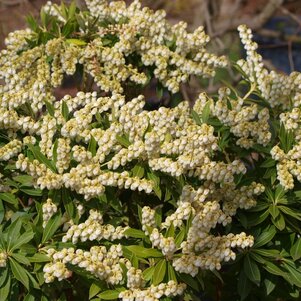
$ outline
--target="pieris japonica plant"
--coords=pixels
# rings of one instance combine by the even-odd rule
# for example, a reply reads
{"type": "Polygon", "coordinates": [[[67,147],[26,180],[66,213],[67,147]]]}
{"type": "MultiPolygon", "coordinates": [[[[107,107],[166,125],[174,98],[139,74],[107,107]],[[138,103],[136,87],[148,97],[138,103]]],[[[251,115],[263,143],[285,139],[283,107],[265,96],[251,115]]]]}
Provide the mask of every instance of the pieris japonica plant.
{"type": "Polygon", "coordinates": [[[128,6],[122,1],[86,0],[86,9],[80,10],[75,4],[58,6],[49,2],[41,11],[40,21],[28,18],[30,28],[10,33],[0,57],[0,167],[0,300],[114,300],[135,301],[201,300],[206,295],[214,300],[274,300],[282,294],[287,298],[297,298],[301,282],[300,258],[301,254],[300,230],[301,168],[301,74],[295,73],[287,76],[267,71],[252,39],[251,31],[242,25],[239,30],[247,57],[233,64],[244,79],[235,87],[222,87],[216,95],[200,94],[192,104],[180,99],[180,88],[192,77],[213,77],[216,70],[229,64],[226,59],[208,52],[206,48],[209,38],[201,27],[191,34],[187,32],[185,22],[171,26],[165,19],[165,13],[144,8],[135,0],[128,6]],[[157,89],[159,102],[163,94],[168,96],[170,104],[151,111],[149,92],[157,89]],[[58,98],[58,89],[70,78],[75,83],[72,93],[58,98]]]}

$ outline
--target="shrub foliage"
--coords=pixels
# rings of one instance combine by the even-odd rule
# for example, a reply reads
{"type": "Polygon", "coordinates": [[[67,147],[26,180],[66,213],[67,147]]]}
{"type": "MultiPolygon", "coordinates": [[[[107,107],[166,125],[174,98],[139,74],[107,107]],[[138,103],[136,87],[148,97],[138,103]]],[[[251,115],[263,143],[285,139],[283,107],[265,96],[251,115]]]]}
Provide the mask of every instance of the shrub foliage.
{"type": "Polygon", "coordinates": [[[164,11],[155,12],[134,1],[128,6],[121,1],[86,0],[87,10],[81,10],[73,4],[58,6],[49,2],[41,11],[40,21],[28,17],[29,29],[12,32],[6,40],[7,49],[0,51],[0,76],[4,83],[0,87],[0,232],[0,300],[165,300],[259,300],[274,300],[282,295],[285,300],[298,298],[301,285],[300,201],[301,197],[301,125],[301,75],[297,72],[287,76],[265,70],[250,30],[243,26],[238,27],[247,58],[231,64],[243,78],[235,87],[224,81],[217,95],[200,94],[193,105],[181,99],[180,88],[193,77],[213,77],[217,69],[231,63],[205,50],[209,39],[202,27],[189,34],[183,22],[172,26],[166,21],[164,11]],[[57,88],[62,87],[67,80],[72,80],[77,89],[76,94],[58,98],[57,88]],[[151,110],[150,92],[156,88],[159,108],[151,110]],[[163,94],[170,101],[167,107],[162,105],[163,94]]]}

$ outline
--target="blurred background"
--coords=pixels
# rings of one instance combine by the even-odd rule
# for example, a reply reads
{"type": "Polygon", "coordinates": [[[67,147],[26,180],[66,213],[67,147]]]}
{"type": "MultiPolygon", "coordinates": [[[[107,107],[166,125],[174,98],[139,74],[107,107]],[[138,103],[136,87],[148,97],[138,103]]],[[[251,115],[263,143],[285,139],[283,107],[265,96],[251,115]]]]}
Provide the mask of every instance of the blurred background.
{"type": "MultiPolygon", "coordinates": [[[[289,73],[293,71],[301,71],[301,0],[142,0],[143,5],[149,6],[154,9],[165,9],[171,23],[175,23],[181,20],[185,20],[188,23],[191,30],[199,26],[204,26],[212,39],[210,46],[212,51],[219,53],[227,54],[231,60],[235,60],[244,55],[239,41],[236,29],[239,24],[247,24],[255,33],[255,39],[259,44],[259,52],[263,55],[266,66],[270,69],[276,69],[281,72],[289,73]]],[[[38,17],[41,6],[48,2],[45,0],[0,0],[0,49],[4,47],[4,38],[10,32],[16,29],[24,28],[26,26],[25,17],[30,14],[38,17]]],[[[84,0],[75,0],[79,6],[84,6],[84,0]]],[[[53,2],[60,3],[60,0],[54,0],[53,2]]],[[[210,84],[214,89],[214,81],[210,84]]],[[[226,76],[222,72],[220,76],[226,76]]],[[[131,0],[126,0],[129,4],[131,0]]],[[[71,1],[64,0],[67,3],[71,1]]]]}

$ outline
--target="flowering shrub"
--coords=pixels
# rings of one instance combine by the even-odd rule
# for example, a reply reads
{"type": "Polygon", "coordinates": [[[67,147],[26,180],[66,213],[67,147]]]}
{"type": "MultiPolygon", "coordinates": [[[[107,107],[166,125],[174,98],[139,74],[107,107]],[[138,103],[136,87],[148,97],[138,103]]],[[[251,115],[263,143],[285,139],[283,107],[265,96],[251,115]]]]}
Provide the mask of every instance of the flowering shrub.
{"type": "Polygon", "coordinates": [[[0,53],[0,75],[4,83],[0,87],[0,170],[1,174],[0,211],[0,300],[7,300],[143,300],[195,300],[200,292],[214,296],[213,289],[218,291],[218,298],[223,294],[225,300],[238,300],[247,298],[252,288],[258,288],[253,295],[262,298],[279,296],[279,290],[296,298],[301,285],[300,259],[301,255],[300,230],[300,153],[300,74],[282,75],[265,70],[249,29],[242,26],[238,29],[248,57],[234,64],[245,79],[235,88],[221,88],[215,97],[202,92],[192,107],[185,101],[169,108],[161,106],[158,110],[147,110],[147,90],[156,85],[159,99],[164,91],[174,101],[181,86],[193,76],[205,77],[214,76],[215,69],[227,65],[226,59],[207,52],[208,37],[202,28],[187,34],[185,22],[172,26],[168,24],[163,11],[154,12],[135,1],[128,7],[121,1],[86,0],[88,11],[81,11],[73,4],[69,6],[48,4],[42,9],[40,23],[29,17],[30,29],[12,32],[6,40],[7,48],[0,53]],[[56,90],[70,76],[78,85],[78,93],[57,99],[56,90]],[[224,276],[224,291],[217,277],[224,276]],[[233,282],[238,290],[227,289],[233,282]]]}

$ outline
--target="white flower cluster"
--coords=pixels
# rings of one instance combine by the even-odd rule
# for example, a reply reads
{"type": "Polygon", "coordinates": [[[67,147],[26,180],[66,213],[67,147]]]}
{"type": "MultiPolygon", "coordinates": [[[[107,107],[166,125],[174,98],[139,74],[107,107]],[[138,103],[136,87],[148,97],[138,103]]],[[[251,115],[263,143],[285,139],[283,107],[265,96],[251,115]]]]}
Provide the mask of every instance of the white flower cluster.
{"type": "Polygon", "coordinates": [[[272,148],[271,153],[272,158],[277,161],[277,178],[282,186],[283,186],[285,190],[289,190],[294,188],[294,176],[301,183],[301,142],[299,142],[293,146],[291,150],[286,153],[277,145],[272,148]]]}
{"type": "Polygon", "coordinates": [[[23,144],[22,142],[16,139],[14,139],[2,147],[0,147],[0,161],[7,161],[21,152],[23,144]]]}
{"type": "Polygon", "coordinates": [[[79,241],[84,242],[88,240],[92,241],[95,240],[99,241],[103,239],[111,241],[121,239],[125,236],[123,232],[129,228],[127,227],[123,227],[119,226],[115,228],[113,225],[107,224],[103,225],[102,215],[98,212],[91,209],[90,214],[88,218],[85,222],[78,225],[72,225],[62,239],[63,243],[71,240],[74,245],[79,241]]]}
{"type": "Polygon", "coordinates": [[[247,57],[246,60],[239,60],[237,63],[247,76],[246,80],[250,81],[254,87],[260,91],[264,99],[268,101],[272,107],[281,106],[285,109],[290,107],[290,101],[295,108],[301,105],[301,87],[300,83],[301,79],[301,74],[297,72],[293,72],[288,76],[283,74],[277,73],[274,71],[269,72],[264,66],[262,57],[256,51],[258,45],[251,40],[253,36],[251,30],[244,25],[238,27],[241,40],[245,48],[247,57]]]}
{"type": "Polygon", "coordinates": [[[123,291],[119,294],[119,298],[123,300],[124,301],[159,301],[161,297],[165,296],[168,297],[172,297],[180,295],[182,295],[186,287],[186,285],[181,283],[179,284],[172,280],[167,283],[162,283],[157,286],[153,285],[145,289],[134,289],[123,291]]]}
{"type": "Polygon", "coordinates": [[[0,251],[0,268],[2,268],[6,267],[7,261],[7,257],[8,257],[6,252],[2,251],[1,249],[0,251]]]}
{"type": "Polygon", "coordinates": [[[244,249],[248,247],[252,247],[254,243],[254,240],[252,236],[248,236],[243,232],[237,235],[229,234],[226,236],[214,236],[204,233],[194,233],[192,227],[188,234],[188,241],[182,243],[181,248],[182,246],[184,255],[173,260],[173,266],[177,272],[191,274],[194,278],[198,273],[199,269],[219,270],[221,267],[221,262],[224,261],[235,260],[236,255],[230,248],[239,248],[244,249]],[[191,241],[195,241],[197,236],[202,238],[192,246],[191,241]]]}
{"type": "Polygon", "coordinates": [[[229,127],[231,133],[237,137],[236,144],[247,149],[251,147],[255,144],[259,144],[265,146],[270,142],[271,136],[269,121],[270,117],[268,108],[266,108],[259,110],[258,104],[246,105],[244,99],[240,98],[234,100],[230,95],[230,88],[219,88],[219,96],[216,102],[215,102],[204,93],[200,94],[194,105],[194,109],[197,113],[201,114],[206,104],[209,103],[212,116],[217,117],[221,123],[229,127]]]}
{"type": "Polygon", "coordinates": [[[153,229],[152,233],[150,235],[150,240],[152,243],[153,247],[156,247],[162,251],[163,255],[165,255],[168,259],[172,258],[173,254],[177,251],[177,246],[176,246],[174,237],[164,237],[161,233],[160,234],[158,229],[153,229]]]}
{"type": "MultiPolygon", "coordinates": [[[[213,76],[215,67],[226,66],[226,59],[207,52],[205,47],[209,40],[202,27],[197,29],[193,34],[186,31],[187,24],[181,23],[174,26],[169,25],[165,18],[165,11],[154,12],[149,9],[142,8],[137,0],[127,7],[124,1],[111,2],[107,1],[86,1],[90,12],[85,15],[86,23],[93,22],[93,18],[99,18],[95,24],[97,32],[94,39],[87,43],[78,39],[82,43],[77,43],[73,40],[60,37],[54,38],[31,49],[26,40],[36,39],[36,33],[29,30],[13,32],[6,40],[7,49],[1,52],[0,69],[0,77],[4,77],[6,84],[1,90],[5,100],[10,108],[27,103],[31,105],[34,112],[41,110],[45,99],[52,104],[55,99],[51,93],[53,87],[57,87],[61,84],[65,74],[74,75],[78,63],[84,65],[88,76],[92,77],[101,90],[123,93],[123,82],[130,81],[139,85],[148,83],[148,78],[146,74],[138,70],[139,67],[127,62],[127,58],[133,54],[140,57],[143,65],[154,67],[154,76],[169,90],[173,93],[179,92],[180,84],[187,82],[190,75],[205,76],[213,76]],[[106,43],[108,34],[116,38],[110,44],[106,43]],[[103,25],[103,20],[110,20],[107,27],[103,25]]],[[[57,5],[48,1],[44,9],[46,13],[55,17],[62,27],[67,21],[57,5]]],[[[84,29],[79,29],[84,38],[86,33],[84,29]]]]}
{"type": "Polygon", "coordinates": [[[43,227],[44,229],[46,225],[49,220],[57,211],[57,205],[53,203],[51,199],[49,197],[43,205],[42,204],[42,209],[43,217],[42,215],[43,221],[43,227]]]}
{"type": "Polygon", "coordinates": [[[123,278],[122,275],[123,270],[122,270],[120,258],[122,255],[122,250],[121,245],[112,245],[108,250],[103,246],[95,246],[91,247],[90,251],[85,251],[81,249],[65,248],[60,251],[57,251],[53,249],[48,249],[47,254],[53,260],[50,262],[43,267],[45,282],[47,283],[52,282],[56,279],[61,280],[68,278],[72,275],[72,272],[67,269],[66,264],[72,264],[84,269],[91,273],[101,280],[105,280],[108,284],[115,285],[120,283],[123,278]]]}

